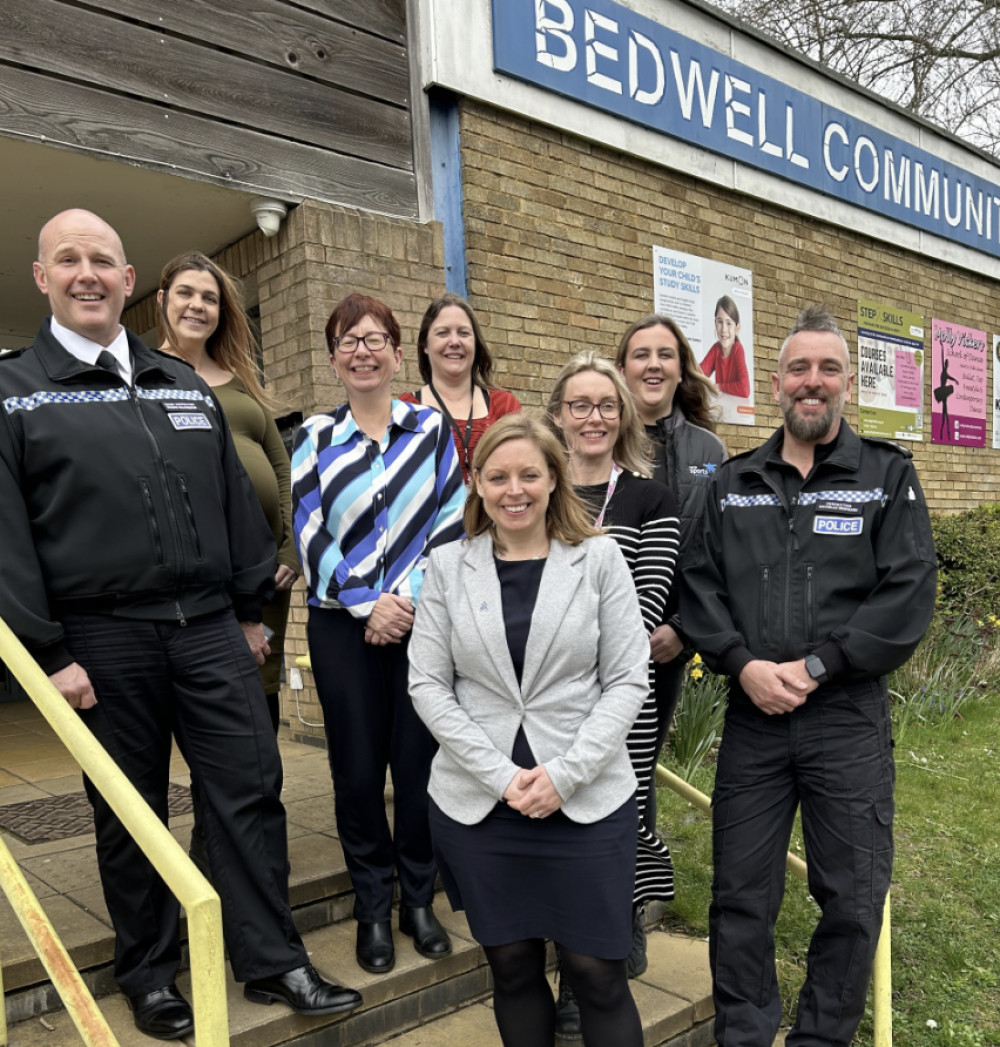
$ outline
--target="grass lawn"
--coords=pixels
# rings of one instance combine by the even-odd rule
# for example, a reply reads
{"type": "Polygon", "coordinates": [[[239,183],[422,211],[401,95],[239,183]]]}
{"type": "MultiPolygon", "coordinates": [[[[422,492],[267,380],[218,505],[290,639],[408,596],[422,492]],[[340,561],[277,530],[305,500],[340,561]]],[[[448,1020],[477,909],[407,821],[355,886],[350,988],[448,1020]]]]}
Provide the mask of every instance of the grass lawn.
{"type": "MultiPolygon", "coordinates": [[[[1000,695],[990,689],[961,707],[961,718],[933,726],[910,721],[896,743],[896,854],[892,886],[893,1041],[904,1047],[998,1047],[1000,1043],[1000,826],[1000,695]]],[[[659,829],[670,843],[677,874],[677,896],[668,913],[669,926],[705,937],[711,878],[710,820],[668,789],[659,788],[659,829]]],[[[804,977],[806,950],[819,912],[801,881],[789,876],[784,906],[777,927],[778,970],[787,1021],[791,1022],[798,990],[804,977]]],[[[715,771],[711,759],[695,773],[691,783],[710,796],[715,771]]],[[[855,1043],[864,1047],[873,1043],[870,1006],[855,1043]]],[[[804,858],[799,831],[795,831],[791,848],[804,858]]],[[[673,769],[667,753],[664,764],[673,769]]]]}

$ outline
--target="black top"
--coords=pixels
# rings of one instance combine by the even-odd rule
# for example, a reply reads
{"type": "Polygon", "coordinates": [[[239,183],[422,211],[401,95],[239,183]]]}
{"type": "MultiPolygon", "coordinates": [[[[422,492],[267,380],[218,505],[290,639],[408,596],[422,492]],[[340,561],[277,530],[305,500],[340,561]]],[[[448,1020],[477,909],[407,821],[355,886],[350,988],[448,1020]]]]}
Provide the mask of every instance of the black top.
{"type": "MultiPolygon", "coordinates": [[[[505,561],[494,558],[501,589],[502,609],[508,646],[518,683],[521,684],[526,647],[533,613],[546,560],[538,559],[515,561],[505,561]]],[[[522,728],[518,730],[511,758],[518,765],[525,768],[532,768],[537,764],[522,728]]]]}
{"type": "MultiPolygon", "coordinates": [[[[680,526],[676,499],[664,485],[624,470],[619,476],[615,490],[607,506],[602,526],[621,548],[633,578],[647,632],[652,632],[664,619],[665,607],[673,606],[669,602],[678,550],[680,526]]],[[[607,494],[608,483],[595,485],[574,486],[595,520],[602,508],[607,494]]]]}

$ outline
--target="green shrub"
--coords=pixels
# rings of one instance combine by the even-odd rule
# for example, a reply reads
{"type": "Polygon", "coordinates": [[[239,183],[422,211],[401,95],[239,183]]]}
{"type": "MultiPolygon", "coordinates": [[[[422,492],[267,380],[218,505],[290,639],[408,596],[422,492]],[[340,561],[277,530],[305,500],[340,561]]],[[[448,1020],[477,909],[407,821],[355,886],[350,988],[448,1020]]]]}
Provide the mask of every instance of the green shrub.
{"type": "Polygon", "coordinates": [[[1000,608],[1000,503],[989,503],[959,514],[937,514],[932,517],[932,525],[939,564],[938,596],[938,613],[955,618],[966,616],[976,619],[985,619],[1000,608]]]}

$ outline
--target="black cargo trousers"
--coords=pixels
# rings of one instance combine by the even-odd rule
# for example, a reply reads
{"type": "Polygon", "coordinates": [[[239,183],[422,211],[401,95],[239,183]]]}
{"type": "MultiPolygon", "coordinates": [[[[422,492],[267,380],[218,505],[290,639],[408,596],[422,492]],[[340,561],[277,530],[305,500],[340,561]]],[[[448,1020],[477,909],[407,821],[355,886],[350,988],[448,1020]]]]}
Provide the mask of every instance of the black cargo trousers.
{"type": "Polygon", "coordinates": [[[770,1047],[778,1030],[782,1013],[774,962],[774,927],[784,893],[786,856],[796,810],[800,805],[810,892],[822,914],[811,941],[795,1026],[787,1038],[787,1047],[848,1046],[862,1017],[893,864],[894,766],[886,681],[882,678],[851,685],[823,684],[793,713],[769,716],[758,710],[736,684],[732,684],[719,758],[713,804],[714,879],[710,919],[710,958],[715,984],[716,1038],[720,1047],[770,1047]]]}

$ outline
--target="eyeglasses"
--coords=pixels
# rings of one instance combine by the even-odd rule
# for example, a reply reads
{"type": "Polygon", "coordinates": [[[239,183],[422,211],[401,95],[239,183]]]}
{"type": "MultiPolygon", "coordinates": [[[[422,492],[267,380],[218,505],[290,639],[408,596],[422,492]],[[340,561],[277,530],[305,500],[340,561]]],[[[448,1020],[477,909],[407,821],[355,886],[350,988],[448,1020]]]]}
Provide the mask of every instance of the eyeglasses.
{"type": "Polygon", "coordinates": [[[333,348],[344,354],[353,354],[362,343],[368,351],[374,353],[382,350],[392,343],[389,335],[382,332],[371,332],[363,336],[345,335],[333,339],[333,348]]]}
{"type": "Polygon", "coordinates": [[[617,419],[621,414],[623,404],[619,401],[604,401],[596,404],[586,400],[574,400],[572,401],[562,401],[568,408],[572,417],[581,420],[588,419],[595,409],[599,412],[601,418],[608,420],[617,419]]]}

